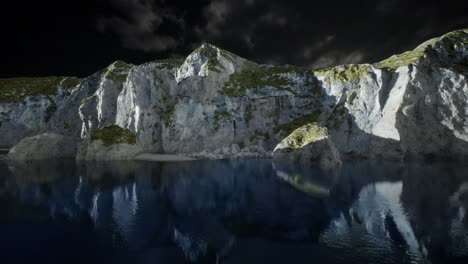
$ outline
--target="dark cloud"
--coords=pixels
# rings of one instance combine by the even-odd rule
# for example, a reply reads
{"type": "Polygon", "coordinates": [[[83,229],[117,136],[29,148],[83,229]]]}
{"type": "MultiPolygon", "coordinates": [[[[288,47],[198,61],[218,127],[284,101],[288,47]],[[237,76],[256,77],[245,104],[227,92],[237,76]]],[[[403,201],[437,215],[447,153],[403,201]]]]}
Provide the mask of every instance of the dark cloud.
{"type": "Polygon", "coordinates": [[[102,32],[109,32],[119,37],[124,48],[138,50],[143,52],[171,54],[183,56],[203,42],[209,42],[245,57],[259,62],[278,64],[296,64],[314,67],[326,67],[339,64],[373,62],[413,47],[425,40],[450,30],[468,25],[468,18],[457,9],[447,7],[459,2],[450,0],[439,2],[431,0],[419,3],[410,3],[404,0],[395,0],[361,1],[359,5],[354,3],[335,1],[320,3],[304,0],[273,1],[269,0],[207,0],[198,2],[179,0],[105,0],[110,4],[111,12],[98,15],[97,28],[102,32]]]}
{"type": "Polygon", "coordinates": [[[12,6],[2,6],[3,16],[0,16],[2,33],[8,39],[1,44],[7,47],[0,51],[2,59],[1,76],[61,74],[82,76],[94,72],[118,58],[136,64],[159,58],[174,56],[184,57],[203,42],[208,42],[257,62],[276,64],[292,64],[313,67],[324,67],[348,63],[376,62],[390,56],[413,48],[424,41],[455,29],[468,27],[468,0],[435,0],[417,1],[395,0],[331,1],[288,0],[92,0],[57,1],[39,1],[27,6],[15,2],[12,6]]]}
{"type": "Polygon", "coordinates": [[[390,12],[396,8],[399,2],[398,0],[379,0],[377,1],[376,2],[376,11],[384,13],[386,13],[390,12]]]}
{"type": "Polygon", "coordinates": [[[99,17],[97,22],[98,30],[102,32],[109,31],[118,35],[121,39],[123,46],[127,48],[148,51],[163,51],[177,47],[179,43],[178,39],[173,36],[159,33],[158,30],[163,23],[167,21],[175,22],[183,29],[184,23],[183,19],[174,14],[172,11],[163,7],[164,1],[155,3],[149,0],[111,0],[110,3],[120,15],[105,16],[99,17]]]}

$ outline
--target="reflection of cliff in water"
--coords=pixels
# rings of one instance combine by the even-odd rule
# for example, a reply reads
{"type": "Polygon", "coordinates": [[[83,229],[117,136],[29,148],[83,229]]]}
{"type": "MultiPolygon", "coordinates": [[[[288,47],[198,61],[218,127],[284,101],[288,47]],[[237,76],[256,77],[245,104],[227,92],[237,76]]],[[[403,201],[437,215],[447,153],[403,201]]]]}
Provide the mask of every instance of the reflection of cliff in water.
{"type": "Polygon", "coordinates": [[[137,251],[146,250],[158,255],[175,249],[182,250],[185,259],[195,261],[199,260],[248,261],[238,256],[248,243],[252,255],[266,247],[278,247],[286,254],[311,254],[310,248],[292,247],[287,243],[321,244],[337,250],[333,255],[352,254],[361,256],[367,261],[372,260],[389,263],[404,260],[437,259],[445,254],[456,256],[467,256],[468,234],[467,203],[468,189],[467,178],[462,178],[463,168],[447,171],[445,165],[404,166],[391,163],[360,162],[353,164],[344,164],[340,170],[326,170],[309,166],[293,166],[275,163],[273,167],[270,160],[249,161],[215,161],[180,163],[92,163],[77,165],[73,163],[19,164],[0,165],[0,195],[2,204],[16,202],[9,216],[42,217],[45,213],[51,218],[66,217],[71,221],[80,221],[88,217],[103,244],[111,241],[115,246],[137,251]],[[30,205],[40,211],[31,216],[30,205]],[[253,238],[261,238],[261,243],[251,243],[253,238]]]}

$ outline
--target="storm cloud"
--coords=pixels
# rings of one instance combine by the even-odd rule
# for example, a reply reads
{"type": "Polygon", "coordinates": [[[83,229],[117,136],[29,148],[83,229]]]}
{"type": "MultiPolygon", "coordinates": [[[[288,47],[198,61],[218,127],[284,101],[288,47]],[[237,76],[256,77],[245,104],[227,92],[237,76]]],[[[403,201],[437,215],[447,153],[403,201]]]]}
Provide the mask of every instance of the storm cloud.
{"type": "Polygon", "coordinates": [[[21,45],[5,43],[8,47],[1,52],[3,61],[2,76],[21,73],[83,75],[91,73],[118,59],[137,64],[168,57],[184,57],[204,42],[208,42],[246,58],[260,63],[297,65],[318,68],[350,63],[376,62],[395,54],[412,49],[424,41],[456,29],[468,27],[467,1],[457,0],[439,1],[435,0],[417,1],[394,0],[335,1],[281,0],[113,0],[86,1],[72,0],[53,4],[43,1],[26,10],[20,4],[4,8],[6,16],[0,16],[3,34],[21,45]],[[19,62],[28,59],[28,65],[19,62]],[[30,43],[26,48],[20,43],[30,43]]]}
{"type": "Polygon", "coordinates": [[[183,29],[184,23],[182,19],[178,17],[170,10],[163,7],[164,1],[158,2],[153,2],[149,0],[111,0],[110,3],[120,15],[102,16],[97,19],[97,29],[102,32],[109,31],[118,35],[121,39],[122,45],[126,48],[135,49],[145,51],[163,51],[177,47],[179,41],[173,36],[159,33],[158,30],[163,22],[167,21],[176,22],[183,29]]]}
{"type": "Polygon", "coordinates": [[[118,35],[124,47],[144,51],[168,51],[183,56],[181,50],[193,49],[202,42],[209,42],[258,62],[278,64],[297,64],[317,68],[349,63],[373,62],[395,53],[410,49],[421,42],[438,34],[468,25],[468,20],[462,13],[458,15],[451,10],[446,9],[447,2],[428,1],[414,5],[402,0],[380,1],[364,1],[360,6],[356,4],[331,2],[323,4],[310,3],[310,1],[220,0],[201,1],[195,10],[182,2],[169,5],[168,1],[132,0],[109,0],[118,11],[119,15],[103,16],[98,19],[98,28],[102,31],[109,31],[118,35]],[[167,22],[172,23],[173,32],[158,30],[167,22]],[[183,19],[186,14],[197,18],[189,24],[183,19]],[[178,49],[183,45],[185,49],[178,49]]]}

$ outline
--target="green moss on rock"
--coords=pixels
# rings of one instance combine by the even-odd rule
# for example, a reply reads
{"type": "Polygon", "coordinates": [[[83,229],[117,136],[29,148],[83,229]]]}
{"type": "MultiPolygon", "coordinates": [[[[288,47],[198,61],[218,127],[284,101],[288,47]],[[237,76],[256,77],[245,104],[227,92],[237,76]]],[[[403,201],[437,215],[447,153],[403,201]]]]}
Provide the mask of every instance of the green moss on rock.
{"type": "Polygon", "coordinates": [[[244,119],[246,124],[249,125],[249,124],[253,117],[253,112],[252,114],[253,109],[251,104],[247,104],[245,107],[244,114],[244,119]]]}
{"type": "Polygon", "coordinates": [[[83,98],[80,103],[80,105],[83,105],[87,103],[88,99],[89,98],[83,98]]]}
{"type": "Polygon", "coordinates": [[[61,85],[69,89],[72,89],[76,87],[80,83],[80,79],[75,77],[66,77],[66,78],[62,80],[61,85]]]}
{"type": "Polygon", "coordinates": [[[224,67],[220,64],[218,60],[214,58],[209,58],[207,62],[206,61],[206,66],[208,70],[213,72],[220,73],[221,73],[223,69],[224,71],[224,67]]]}
{"type": "Polygon", "coordinates": [[[105,146],[110,146],[116,144],[123,144],[121,143],[130,144],[136,144],[136,138],[134,134],[130,130],[122,128],[117,125],[111,125],[95,131],[91,135],[91,141],[101,140],[105,146]]]}
{"type": "Polygon", "coordinates": [[[122,61],[118,60],[110,65],[107,69],[106,78],[113,81],[118,83],[122,83],[126,81],[131,65],[128,64],[122,61]]]}
{"type": "Polygon", "coordinates": [[[391,57],[380,62],[375,64],[376,68],[383,69],[389,71],[393,71],[401,67],[407,66],[414,63],[415,62],[421,57],[425,54],[423,50],[413,50],[415,51],[410,51],[397,55],[391,56],[391,57]]]}
{"type": "Polygon", "coordinates": [[[174,104],[170,104],[166,106],[166,109],[163,114],[163,119],[164,123],[166,126],[167,128],[170,124],[170,120],[171,122],[172,115],[175,109],[175,105],[174,104]]]}
{"type": "Polygon", "coordinates": [[[354,101],[357,97],[357,92],[355,91],[353,91],[347,94],[347,101],[350,105],[354,105],[354,101]]]}
{"type": "Polygon", "coordinates": [[[314,76],[319,77],[324,77],[325,83],[330,84],[334,82],[341,83],[351,82],[361,80],[365,76],[369,74],[370,66],[365,64],[361,65],[356,65],[352,64],[348,65],[339,66],[331,68],[316,70],[313,72],[314,76]]]}
{"type": "Polygon", "coordinates": [[[215,110],[213,119],[214,123],[213,122],[214,127],[216,130],[220,128],[220,121],[225,120],[229,120],[231,116],[227,111],[223,111],[215,110]]]}
{"type": "Polygon", "coordinates": [[[162,77],[157,75],[155,77],[155,84],[158,85],[163,85],[164,81],[162,77]]]}
{"type": "Polygon", "coordinates": [[[376,68],[385,70],[389,71],[393,71],[401,67],[407,66],[416,62],[431,50],[436,42],[440,40],[440,38],[434,38],[420,45],[412,51],[408,51],[397,55],[394,55],[384,60],[374,64],[376,68]]]}
{"type": "Polygon", "coordinates": [[[254,89],[260,87],[271,87],[280,90],[285,90],[289,86],[295,85],[292,81],[287,78],[284,74],[291,73],[310,73],[310,70],[306,68],[286,65],[287,66],[279,66],[261,67],[250,69],[235,73],[230,75],[229,79],[223,88],[223,94],[234,97],[244,96],[247,89],[254,89]]]}
{"type": "Polygon", "coordinates": [[[48,102],[49,100],[49,105],[46,109],[46,113],[45,120],[47,123],[55,112],[56,112],[57,108],[56,102],[54,100],[51,96],[47,96],[48,102]]]}
{"type": "Polygon", "coordinates": [[[66,77],[23,77],[21,78],[16,78],[0,79],[0,103],[14,103],[23,101],[27,96],[55,95],[57,92],[57,88],[66,77]]]}
{"type": "Polygon", "coordinates": [[[325,137],[327,134],[327,129],[323,127],[319,127],[316,123],[311,123],[300,127],[295,130],[285,138],[280,143],[288,149],[298,149],[303,147],[325,137]]]}

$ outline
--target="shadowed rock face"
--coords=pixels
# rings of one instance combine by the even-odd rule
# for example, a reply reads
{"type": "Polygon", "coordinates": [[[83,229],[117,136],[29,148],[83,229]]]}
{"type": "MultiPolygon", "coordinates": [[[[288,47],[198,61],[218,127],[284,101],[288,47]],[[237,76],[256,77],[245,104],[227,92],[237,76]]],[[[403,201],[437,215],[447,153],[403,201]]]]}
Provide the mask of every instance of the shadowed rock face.
{"type": "Polygon", "coordinates": [[[313,70],[301,67],[260,65],[208,44],[204,44],[183,60],[161,60],[139,65],[132,65],[117,61],[102,71],[76,82],[62,81],[54,84],[57,91],[53,94],[28,96],[27,91],[10,85],[8,81],[0,81],[0,130],[2,134],[0,145],[13,145],[25,136],[51,132],[89,139],[93,131],[115,124],[135,134],[137,145],[147,152],[172,153],[214,158],[257,156],[269,157],[277,145],[294,130],[302,126],[315,123],[328,129],[329,139],[344,158],[357,157],[393,159],[418,158],[465,158],[468,152],[467,84],[468,68],[468,29],[462,29],[426,42],[412,51],[396,55],[376,64],[343,65],[327,69],[313,70]],[[16,98],[11,103],[7,98],[16,98]]]}
{"type": "Polygon", "coordinates": [[[46,159],[69,158],[75,158],[77,151],[77,139],[69,136],[65,136],[58,134],[46,133],[40,135],[26,138],[22,140],[8,152],[8,158],[15,160],[33,160],[46,159]]]}

